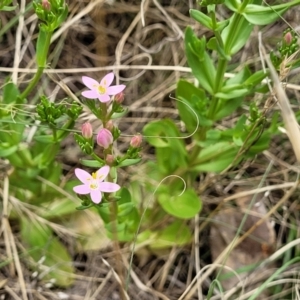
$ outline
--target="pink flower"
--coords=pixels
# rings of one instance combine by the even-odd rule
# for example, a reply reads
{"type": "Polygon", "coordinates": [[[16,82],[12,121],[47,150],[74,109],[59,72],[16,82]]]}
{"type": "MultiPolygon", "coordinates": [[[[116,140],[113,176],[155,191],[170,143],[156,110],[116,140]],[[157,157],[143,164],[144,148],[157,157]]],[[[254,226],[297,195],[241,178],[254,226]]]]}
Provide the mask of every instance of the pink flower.
{"type": "Polygon", "coordinates": [[[103,128],[101,129],[100,129],[97,135],[97,144],[105,149],[107,149],[113,142],[113,138],[112,134],[108,129],[104,128],[103,128]]]}
{"type": "Polygon", "coordinates": [[[90,194],[92,201],[97,204],[101,202],[102,198],[101,192],[109,193],[118,191],[121,188],[118,184],[110,182],[103,182],[107,176],[110,170],[110,166],[104,166],[97,171],[91,175],[83,169],[75,168],[75,174],[79,180],[84,184],[73,187],[74,192],[78,194],[90,194]]]}
{"type": "Polygon", "coordinates": [[[95,80],[89,77],[85,76],[81,77],[83,82],[90,90],[82,92],[83,96],[89,99],[94,99],[98,98],[101,102],[105,103],[110,101],[110,96],[112,95],[116,95],[123,91],[124,90],[126,86],[124,85],[119,85],[111,86],[112,83],[114,78],[114,74],[112,72],[108,74],[101,80],[100,84],[95,80]]]}

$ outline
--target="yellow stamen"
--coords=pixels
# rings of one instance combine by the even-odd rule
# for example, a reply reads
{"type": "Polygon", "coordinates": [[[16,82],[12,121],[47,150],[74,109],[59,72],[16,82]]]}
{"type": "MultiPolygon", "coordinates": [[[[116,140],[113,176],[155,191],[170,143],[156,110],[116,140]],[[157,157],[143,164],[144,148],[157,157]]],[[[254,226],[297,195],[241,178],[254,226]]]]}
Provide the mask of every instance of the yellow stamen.
{"type": "Polygon", "coordinates": [[[103,86],[99,85],[98,88],[99,93],[101,94],[105,94],[106,92],[106,88],[103,86]]]}
{"type": "Polygon", "coordinates": [[[94,182],[92,183],[91,183],[89,187],[91,187],[89,188],[94,190],[98,188],[98,184],[94,182]]]}

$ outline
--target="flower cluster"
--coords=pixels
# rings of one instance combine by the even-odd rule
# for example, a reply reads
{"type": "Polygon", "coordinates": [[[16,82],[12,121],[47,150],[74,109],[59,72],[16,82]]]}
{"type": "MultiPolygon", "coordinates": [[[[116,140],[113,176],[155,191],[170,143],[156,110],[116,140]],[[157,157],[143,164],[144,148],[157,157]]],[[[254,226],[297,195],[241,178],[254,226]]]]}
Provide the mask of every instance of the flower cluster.
{"type": "MultiPolygon", "coordinates": [[[[125,85],[111,85],[114,79],[114,75],[112,72],[108,74],[99,82],[92,78],[85,76],[82,77],[82,82],[90,89],[82,92],[82,96],[88,99],[97,99],[100,101],[86,100],[85,102],[95,116],[102,121],[103,126],[97,133],[96,143],[103,150],[100,157],[94,151],[93,127],[88,121],[82,125],[81,134],[74,134],[76,141],[84,153],[92,156],[95,160],[88,165],[94,167],[104,166],[97,171],[91,174],[79,168],[75,169],[75,174],[82,184],[74,187],[73,189],[77,194],[84,195],[89,194],[92,202],[96,204],[100,203],[102,199],[102,193],[110,193],[115,192],[121,188],[118,184],[111,182],[104,182],[104,180],[110,172],[110,168],[114,168],[120,166],[126,166],[139,161],[139,152],[141,148],[142,139],[141,135],[133,136],[126,154],[122,157],[114,155],[112,146],[114,141],[120,136],[120,130],[113,123],[112,117],[115,113],[119,114],[125,111],[121,105],[124,99],[124,93],[125,85]]],[[[116,174],[113,170],[111,174],[116,174]]],[[[86,202],[82,205],[86,207],[86,202]]]]}

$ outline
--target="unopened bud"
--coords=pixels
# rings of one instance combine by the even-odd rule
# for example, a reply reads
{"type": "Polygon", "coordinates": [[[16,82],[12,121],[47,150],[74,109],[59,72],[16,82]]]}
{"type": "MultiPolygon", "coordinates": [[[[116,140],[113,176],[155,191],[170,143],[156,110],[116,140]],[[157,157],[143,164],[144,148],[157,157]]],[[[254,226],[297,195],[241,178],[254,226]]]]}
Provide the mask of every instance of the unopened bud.
{"type": "Polygon", "coordinates": [[[114,156],[109,154],[107,155],[105,160],[107,165],[110,166],[112,166],[114,161],[114,156]]]}
{"type": "Polygon", "coordinates": [[[115,94],[114,100],[119,104],[121,104],[124,100],[125,96],[123,92],[120,93],[116,95],[115,94]]]}
{"type": "Polygon", "coordinates": [[[49,1],[47,0],[42,0],[42,5],[43,7],[46,11],[50,11],[51,7],[51,5],[49,1]]]}
{"type": "Polygon", "coordinates": [[[113,131],[114,125],[112,120],[110,120],[106,123],[105,128],[108,129],[111,133],[113,131]]]}
{"type": "Polygon", "coordinates": [[[107,149],[113,142],[113,138],[112,134],[108,129],[104,128],[103,128],[98,132],[97,139],[97,144],[105,149],[107,149]]]}
{"type": "Polygon", "coordinates": [[[138,135],[133,136],[130,143],[130,146],[134,148],[139,148],[141,145],[142,141],[142,137],[139,133],[138,135]]]}
{"type": "Polygon", "coordinates": [[[92,138],[93,134],[93,130],[91,124],[89,123],[84,123],[82,126],[82,136],[87,139],[88,139],[92,138]]]}
{"type": "Polygon", "coordinates": [[[284,36],[284,40],[286,44],[286,45],[290,45],[292,43],[293,37],[291,33],[291,32],[288,31],[284,36]]]}

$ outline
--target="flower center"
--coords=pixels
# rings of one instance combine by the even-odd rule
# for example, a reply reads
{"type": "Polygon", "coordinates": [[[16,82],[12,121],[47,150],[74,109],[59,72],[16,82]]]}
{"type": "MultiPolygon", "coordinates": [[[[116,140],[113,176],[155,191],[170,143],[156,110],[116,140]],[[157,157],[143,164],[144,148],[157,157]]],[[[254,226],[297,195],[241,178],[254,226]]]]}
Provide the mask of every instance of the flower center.
{"type": "Polygon", "coordinates": [[[99,189],[98,188],[98,182],[95,180],[93,180],[89,185],[90,189],[95,190],[99,189]]]}
{"type": "Polygon", "coordinates": [[[105,94],[106,92],[106,88],[103,86],[99,85],[98,88],[98,92],[101,94],[105,94]]]}

